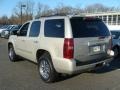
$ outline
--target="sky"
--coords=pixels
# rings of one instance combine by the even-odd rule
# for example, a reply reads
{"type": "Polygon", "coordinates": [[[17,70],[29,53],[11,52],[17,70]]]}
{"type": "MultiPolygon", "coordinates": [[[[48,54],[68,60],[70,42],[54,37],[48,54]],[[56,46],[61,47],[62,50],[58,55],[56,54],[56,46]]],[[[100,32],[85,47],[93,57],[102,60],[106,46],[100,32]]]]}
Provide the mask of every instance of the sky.
{"type": "MultiPolygon", "coordinates": [[[[92,4],[99,3],[109,7],[120,7],[120,0],[33,0],[35,3],[36,4],[39,2],[43,4],[46,4],[52,8],[56,7],[58,4],[58,3],[62,3],[66,5],[69,5],[74,7],[75,6],[79,6],[83,8],[87,6],[92,4]]],[[[13,12],[13,7],[14,9],[19,1],[25,1],[23,0],[0,0],[0,17],[4,15],[7,15],[9,18],[13,12]]]]}

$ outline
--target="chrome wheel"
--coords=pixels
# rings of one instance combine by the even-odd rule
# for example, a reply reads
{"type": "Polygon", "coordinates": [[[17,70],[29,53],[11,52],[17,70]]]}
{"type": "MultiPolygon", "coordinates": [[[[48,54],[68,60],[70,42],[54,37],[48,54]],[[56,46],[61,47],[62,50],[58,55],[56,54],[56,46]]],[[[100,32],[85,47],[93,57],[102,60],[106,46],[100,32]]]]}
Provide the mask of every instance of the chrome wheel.
{"type": "Polygon", "coordinates": [[[41,60],[39,70],[42,77],[47,80],[50,76],[50,66],[47,60],[41,60]]]}
{"type": "Polygon", "coordinates": [[[8,48],[8,55],[11,62],[13,62],[17,61],[18,56],[16,54],[14,50],[14,49],[13,45],[9,45],[8,48]]]}

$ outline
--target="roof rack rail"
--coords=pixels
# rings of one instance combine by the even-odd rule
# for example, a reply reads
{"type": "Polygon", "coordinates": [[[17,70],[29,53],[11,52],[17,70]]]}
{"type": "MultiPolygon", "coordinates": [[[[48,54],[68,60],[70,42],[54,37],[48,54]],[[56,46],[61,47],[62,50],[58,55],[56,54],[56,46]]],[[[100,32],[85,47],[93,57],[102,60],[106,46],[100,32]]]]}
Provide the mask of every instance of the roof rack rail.
{"type": "Polygon", "coordinates": [[[56,14],[52,15],[44,15],[40,17],[47,17],[58,16],[67,16],[64,14],[56,14]]]}
{"type": "Polygon", "coordinates": [[[76,14],[67,14],[61,13],[59,14],[47,15],[39,16],[42,17],[47,17],[60,16],[70,16],[68,17],[77,16],[86,16],[84,15],[80,14],[82,15],[76,14]]]}
{"type": "Polygon", "coordinates": [[[48,15],[44,15],[40,17],[46,17],[59,16],[73,16],[77,14],[70,14],[60,13],[56,13],[58,14],[48,15]]]}

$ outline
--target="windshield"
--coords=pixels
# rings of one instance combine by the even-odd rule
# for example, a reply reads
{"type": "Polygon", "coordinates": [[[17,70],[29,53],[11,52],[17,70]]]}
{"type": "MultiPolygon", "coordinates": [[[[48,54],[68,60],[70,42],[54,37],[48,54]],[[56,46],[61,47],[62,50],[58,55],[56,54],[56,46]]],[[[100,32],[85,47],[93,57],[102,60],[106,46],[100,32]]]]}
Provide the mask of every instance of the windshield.
{"type": "Polygon", "coordinates": [[[11,29],[15,26],[11,26],[11,25],[6,28],[9,30],[11,29]]]}
{"type": "Polygon", "coordinates": [[[18,25],[12,28],[13,29],[20,29],[21,25],[18,25]]]}
{"type": "Polygon", "coordinates": [[[5,29],[9,26],[7,25],[5,25],[1,27],[1,29],[5,29]]]}
{"type": "Polygon", "coordinates": [[[120,36],[120,32],[116,31],[111,31],[112,37],[114,39],[118,39],[120,36]]]}
{"type": "Polygon", "coordinates": [[[103,22],[99,19],[90,19],[80,18],[76,17],[78,18],[71,18],[71,21],[70,19],[72,28],[73,36],[74,38],[85,37],[94,37],[105,36],[109,36],[110,35],[109,31],[103,22]]]}

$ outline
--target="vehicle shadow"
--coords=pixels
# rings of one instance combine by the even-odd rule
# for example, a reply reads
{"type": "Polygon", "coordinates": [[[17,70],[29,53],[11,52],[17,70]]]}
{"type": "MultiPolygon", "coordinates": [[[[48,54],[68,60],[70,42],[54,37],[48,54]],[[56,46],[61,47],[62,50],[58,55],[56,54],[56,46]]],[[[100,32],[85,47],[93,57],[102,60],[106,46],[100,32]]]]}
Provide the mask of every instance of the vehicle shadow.
{"type": "Polygon", "coordinates": [[[96,70],[91,72],[91,73],[95,73],[99,74],[102,73],[100,74],[112,71],[118,69],[120,69],[120,58],[116,58],[118,59],[115,59],[111,61],[109,66],[105,66],[96,70]]]}
{"type": "Polygon", "coordinates": [[[59,76],[55,82],[56,84],[56,82],[60,82],[68,80],[77,76],[81,74],[79,72],[78,74],[68,75],[59,75],[59,76]]]}
{"type": "MultiPolygon", "coordinates": [[[[111,61],[109,66],[105,66],[101,68],[95,70],[89,71],[87,72],[90,73],[101,74],[113,71],[113,70],[120,69],[120,58],[116,58],[118,59],[115,59],[111,61]]],[[[77,73],[79,74],[70,75],[66,75],[64,76],[60,75],[60,76],[57,80],[56,82],[59,82],[67,80],[75,77],[81,74],[82,73],[77,73]]],[[[83,71],[83,73],[84,73],[84,72],[83,71]]]]}

